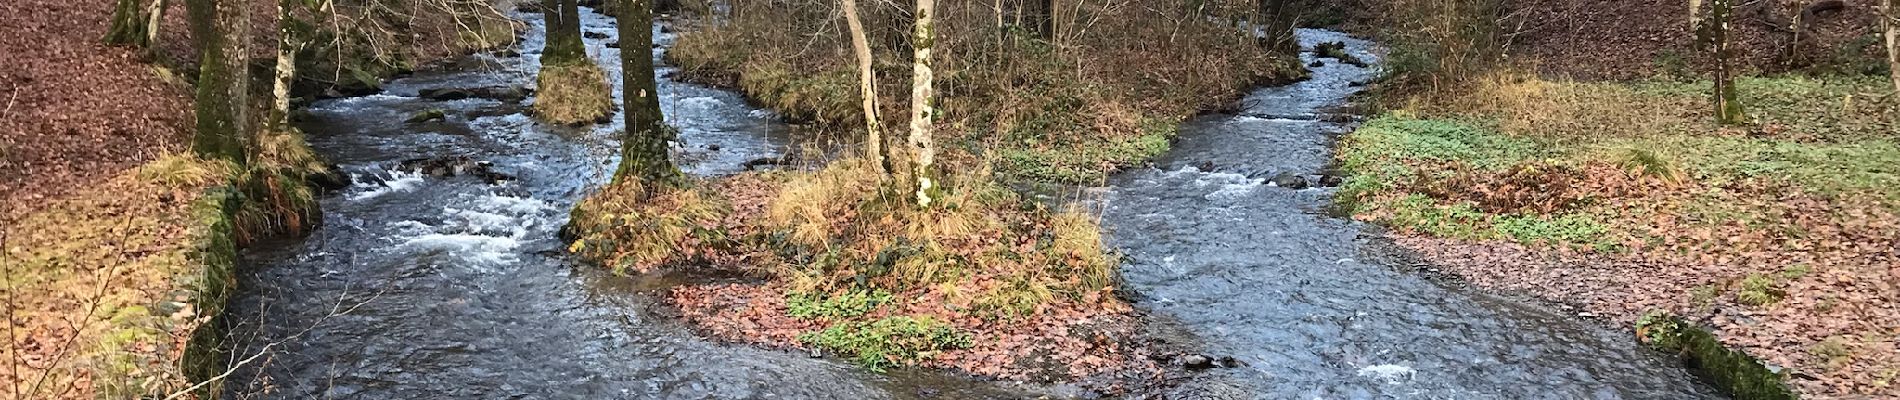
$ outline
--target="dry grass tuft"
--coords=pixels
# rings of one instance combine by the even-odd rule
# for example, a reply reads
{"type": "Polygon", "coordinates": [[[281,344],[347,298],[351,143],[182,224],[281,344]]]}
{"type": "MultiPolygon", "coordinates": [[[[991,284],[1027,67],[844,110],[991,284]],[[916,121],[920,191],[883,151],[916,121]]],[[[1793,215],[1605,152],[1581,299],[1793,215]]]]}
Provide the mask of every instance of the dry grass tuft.
{"type": "Polygon", "coordinates": [[[623,273],[645,273],[661,267],[696,262],[702,256],[726,246],[724,235],[717,225],[730,210],[720,198],[697,188],[654,187],[651,191],[639,181],[630,179],[609,186],[589,197],[576,207],[568,228],[576,237],[568,249],[623,273]]]}
{"type": "Polygon", "coordinates": [[[597,122],[610,116],[614,109],[611,88],[599,66],[590,61],[569,64],[543,65],[537,80],[537,89],[533,107],[536,116],[550,123],[576,125],[597,122]]]}

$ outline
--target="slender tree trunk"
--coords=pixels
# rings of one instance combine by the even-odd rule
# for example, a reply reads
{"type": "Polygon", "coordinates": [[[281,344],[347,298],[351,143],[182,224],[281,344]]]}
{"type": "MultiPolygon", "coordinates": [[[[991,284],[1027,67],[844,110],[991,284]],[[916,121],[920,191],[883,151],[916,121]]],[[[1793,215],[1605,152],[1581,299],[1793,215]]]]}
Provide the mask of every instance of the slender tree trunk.
{"type": "Polygon", "coordinates": [[[1882,14],[1883,28],[1888,60],[1890,78],[1896,92],[1900,92],[1900,0],[1884,0],[1882,7],[1882,14]]]}
{"type": "Polygon", "coordinates": [[[1022,13],[1024,17],[1022,23],[1026,29],[1036,37],[1048,41],[1053,41],[1054,29],[1054,6],[1052,0],[1022,0],[1024,9],[1022,13]]]}
{"type": "Polygon", "coordinates": [[[618,30],[623,50],[620,54],[622,66],[625,135],[622,140],[622,158],[614,177],[616,182],[631,178],[648,183],[678,184],[681,174],[670,161],[667,142],[673,138],[666,126],[660,106],[651,48],[653,41],[652,33],[653,7],[651,0],[612,0],[622,2],[618,23],[618,30]]]}
{"type": "Polygon", "coordinates": [[[1737,90],[1734,85],[1732,65],[1733,57],[1729,35],[1733,11],[1731,0],[1714,0],[1712,14],[1708,23],[1710,28],[1709,37],[1713,50],[1716,65],[1715,88],[1714,100],[1716,108],[1718,122],[1724,124],[1734,124],[1742,122],[1744,117],[1737,90]]]}
{"type": "Polygon", "coordinates": [[[562,64],[581,61],[586,58],[585,45],[582,38],[579,19],[578,0],[543,0],[546,34],[541,62],[544,66],[562,64]]]}
{"type": "Polygon", "coordinates": [[[1287,3],[1292,0],[1257,0],[1257,20],[1263,34],[1259,42],[1266,50],[1290,54],[1299,52],[1299,46],[1294,36],[1295,12],[1287,3]]]}
{"type": "Polygon", "coordinates": [[[274,71],[271,107],[265,121],[272,128],[280,129],[287,126],[291,88],[296,72],[295,60],[301,41],[293,28],[295,22],[294,9],[296,0],[280,0],[278,6],[278,21],[280,37],[274,71]]]}
{"type": "Polygon", "coordinates": [[[246,106],[248,75],[246,66],[249,20],[245,3],[235,0],[192,0],[188,3],[193,20],[194,35],[201,43],[201,67],[196,96],[196,131],[193,142],[193,150],[205,158],[223,158],[242,164],[247,162],[251,145],[249,135],[244,131],[248,127],[246,106]]]}
{"type": "Polygon", "coordinates": [[[158,41],[164,13],[169,3],[167,0],[152,0],[151,7],[146,13],[147,17],[145,39],[148,49],[155,49],[158,41]]]}
{"type": "Polygon", "coordinates": [[[933,181],[934,145],[932,135],[934,110],[931,54],[935,36],[933,21],[935,11],[934,0],[915,0],[916,5],[914,16],[912,47],[914,56],[913,61],[910,132],[909,137],[910,152],[916,199],[919,207],[929,207],[937,190],[933,181]]]}
{"type": "Polygon", "coordinates": [[[873,57],[868,44],[868,39],[857,12],[856,0],[842,0],[842,6],[847,22],[858,67],[860,92],[867,136],[866,141],[866,154],[879,166],[882,178],[890,176],[893,169],[883,149],[884,145],[882,132],[878,119],[877,95],[873,67],[873,57]]]}

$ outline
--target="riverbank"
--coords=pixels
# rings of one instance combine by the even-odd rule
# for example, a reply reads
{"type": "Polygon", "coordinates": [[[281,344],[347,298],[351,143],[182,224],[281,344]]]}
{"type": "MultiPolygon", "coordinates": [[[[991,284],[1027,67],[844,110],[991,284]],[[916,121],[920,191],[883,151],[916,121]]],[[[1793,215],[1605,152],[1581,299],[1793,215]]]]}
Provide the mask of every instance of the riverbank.
{"type": "Polygon", "coordinates": [[[1814,398],[1899,395],[1900,357],[1891,344],[1900,339],[1900,271],[1894,248],[1900,241],[1900,176],[1890,167],[1900,162],[1900,105],[1879,77],[1795,76],[1745,78],[1739,81],[1753,123],[1736,127],[1714,126],[1706,109],[1706,82],[1659,80],[1586,83],[1498,73],[1453,94],[1415,98],[1367,123],[1341,141],[1338,162],[1351,175],[1341,193],[1354,217],[1392,227],[1403,246],[1472,283],[1495,290],[1531,294],[1572,307],[1577,314],[1635,328],[1670,314],[1713,330],[1715,338],[1781,372],[1797,393],[1814,398]]]}

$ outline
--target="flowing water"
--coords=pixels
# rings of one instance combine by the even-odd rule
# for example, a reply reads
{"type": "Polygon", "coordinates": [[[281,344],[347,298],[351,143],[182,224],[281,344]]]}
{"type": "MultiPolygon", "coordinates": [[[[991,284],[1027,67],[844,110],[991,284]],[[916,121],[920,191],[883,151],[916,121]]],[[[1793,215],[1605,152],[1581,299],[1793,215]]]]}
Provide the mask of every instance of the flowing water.
{"type": "MultiPolygon", "coordinates": [[[[1332,139],[1349,128],[1328,117],[1329,108],[1342,106],[1357,89],[1352,82],[1373,79],[1374,71],[1325,58],[1309,81],[1252,92],[1236,114],[1200,116],[1185,125],[1178,144],[1151,169],[1126,173],[1111,181],[1104,217],[1112,244],[1130,257],[1123,270],[1127,288],[1137,294],[1138,306],[1174,320],[1197,336],[1210,354],[1234,356],[1246,365],[1216,370],[1171,394],[1176,397],[1227,398],[1686,399],[1714,396],[1670,359],[1640,347],[1629,336],[1533,306],[1435,282],[1379,259],[1380,252],[1359,223],[1326,215],[1332,188],[1291,189],[1269,184],[1261,176],[1289,172],[1314,177],[1328,165],[1332,139]]],[[[1341,40],[1358,58],[1377,61],[1369,43],[1329,31],[1300,30],[1302,46],[1341,40]]]]}
{"type": "MultiPolygon", "coordinates": [[[[237,358],[264,351],[271,354],[240,370],[226,389],[233,398],[361,399],[734,398],[909,398],[933,394],[964,398],[1017,398],[1023,396],[1000,386],[925,373],[885,377],[807,355],[709,343],[662,315],[642,291],[666,284],[611,276],[563,257],[556,234],[573,203],[609,175],[615,159],[617,123],[588,128],[551,127],[532,122],[516,104],[484,99],[433,101],[416,97],[421,89],[532,85],[541,41],[539,14],[518,15],[529,24],[521,58],[480,56],[468,64],[486,67],[417,75],[389,83],[384,94],[315,102],[301,124],[314,147],[356,177],[356,186],[324,199],[325,224],[307,238],[259,245],[245,255],[248,267],[228,316],[238,334],[237,358]],[[436,176],[399,169],[402,160],[447,157],[490,162],[494,171],[517,178],[494,185],[472,176],[436,176]],[[445,109],[446,121],[404,123],[414,112],[445,109]]],[[[662,79],[660,89],[664,110],[686,144],[674,156],[689,174],[714,175],[741,171],[744,161],[779,155],[792,141],[783,125],[731,92],[662,79]]],[[[585,11],[584,30],[608,34],[606,39],[587,39],[589,48],[618,86],[618,50],[604,46],[615,39],[611,19],[585,11]]],[[[658,43],[673,39],[656,28],[658,43]]]]}
{"type": "MultiPolygon", "coordinates": [[[[238,359],[264,352],[235,374],[225,390],[234,398],[412,399],[679,398],[1023,398],[1048,390],[981,382],[930,373],[874,374],[806,355],[707,342],[666,316],[647,294],[669,282],[616,277],[565,258],[555,234],[574,202],[603,181],[613,166],[618,122],[587,128],[552,127],[534,123],[515,102],[480,99],[436,101],[417,97],[426,89],[531,85],[541,43],[539,14],[522,14],[529,25],[520,57],[477,56],[465,68],[393,80],[384,94],[316,102],[300,124],[316,149],[351,173],[357,185],[324,199],[325,224],[307,238],[259,244],[245,254],[247,267],[229,315],[238,359]],[[400,168],[409,159],[484,161],[513,180],[492,183],[474,176],[441,176],[400,168]],[[429,109],[445,110],[444,121],[404,123],[412,114],[429,109]]],[[[1353,92],[1346,82],[1370,77],[1363,68],[1317,67],[1313,81],[1256,92],[1243,115],[1197,118],[1160,169],[1124,174],[1112,190],[1106,213],[1115,244],[1134,257],[1125,270],[1130,288],[1147,296],[1139,305],[1169,316],[1198,333],[1211,353],[1236,355],[1247,366],[1210,372],[1167,396],[1255,398],[1691,398],[1705,395],[1685,374],[1622,336],[1545,312],[1434,283],[1377,264],[1358,261],[1360,226],[1316,213],[1328,200],[1328,191],[1272,188],[1235,171],[1316,171],[1325,164],[1329,132],[1341,128],[1313,117],[1353,92]],[[1205,161],[1219,165],[1214,173],[1187,167],[1205,161]]],[[[795,140],[784,126],[728,91],[661,80],[663,110],[686,144],[674,152],[683,169],[698,176],[737,173],[748,160],[778,156],[795,140]]],[[[583,29],[607,35],[586,42],[617,86],[619,72],[612,21],[587,11],[583,29]]],[[[1364,56],[1365,43],[1318,31],[1302,31],[1303,41],[1345,40],[1364,56]]],[[[655,28],[659,44],[672,39],[655,28]]]]}

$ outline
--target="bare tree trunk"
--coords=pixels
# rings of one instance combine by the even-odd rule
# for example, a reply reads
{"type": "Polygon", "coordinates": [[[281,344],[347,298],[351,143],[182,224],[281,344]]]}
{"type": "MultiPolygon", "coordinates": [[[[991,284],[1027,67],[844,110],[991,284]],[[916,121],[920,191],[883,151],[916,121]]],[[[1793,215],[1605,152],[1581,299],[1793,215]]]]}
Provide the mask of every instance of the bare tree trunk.
{"type": "Polygon", "coordinates": [[[280,0],[278,6],[278,21],[280,37],[274,71],[271,107],[265,121],[272,128],[283,128],[288,124],[288,118],[291,86],[296,73],[295,60],[300,41],[292,28],[295,16],[293,12],[294,0],[280,0]]]}
{"type": "Polygon", "coordinates": [[[613,179],[617,182],[630,178],[647,183],[678,184],[681,172],[670,162],[667,143],[673,137],[666,126],[660,105],[651,49],[652,45],[653,5],[651,0],[613,0],[622,2],[617,26],[623,49],[620,54],[622,66],[625,135],[622,140],[622,159],[613,179]]]}
{"type": "Polygon", "coordinates": [[[151,46],[158,42],[160,30],[162,23],[164,11],[169,3],[167,0],[153,0],[150,8],[146,13],[147,18],[145,37],[148,49],[155,49],[157,46],[151,46]]]}
{"type": "Polygon", "coordinates": [[[933,173],[934,147],[932,135],[933,115],[933,81],[931,56],[935,35],[933,21],[935,11],[934,0],[915,0],[916,6],[914,14],[913,37],[911,44],[913,51],[913,66],[909,144],[913,178],[916,184],[915,193],[918,207],[928,207],[932,202],[932,197],[937,191],[932,180],[933,173]]]}
{"type": "Polygon", "coordinates": [[[570,63],[584,60],[586,56],[585,45],[581,34],[578,7],[578,0],[543,0],[546,33],[541,61],[544,66],[570,63]]]}
{"type": "Polygon", "coordinates": [[[140,48],[146,48],[150,43],[147,32],[156,28],[151,22],[146,8],[137,0],[118,0],[114,9],[111,25],[107,34],[103,39],[105,43],[115,45],[129,45],[140,48]]]}
{"type": "Polygon", "coordinates": [[[1900,92],[1900,0],[1884,0],[1882,7],[1882,16],[1884,35],[1888,59],[1890,78],[1896,92],[1900,92]]]}
{"type": "Polygon", "coordinates": [[[193,150],[205,158],[223,158],[242,164],[247,162],[251,146],[247,122],[248,71],[246,65],[249,22],[245,3],[235,0],[193,0],[188,3],[193,20],[194,35],[201,43],[201,69],[196,95],[196,131],[193,142],[193,150]]]}
{"type": "Polygon", "coordinates": [[[1294,17],[1296,13],[1287,3],[1292,0],[1257,0],[1257,20],[1264,36],[1258,39],[1263,48],[1271,51],[1289,54],[1297,53],[1299,49],[1298,43],[1294,36],[1294,26],[1297,22],[1294,17]]]}
{"type": "Polygon", "coordinates": [[[1052,0],[1023,0],[1023,19],[1022,23],[1026,29],[1036,37],[1044,40],[1053,41],[1054,27],[1054,5],[1052,0]]]}
{"type": "Polygon", "coordinates": [[[860,92],[867,136],[866,141],[866,154],[879,166],[882,177],[888,177],[894,171],[883,150],[884,144],[878,117],[877,96],[874,75],[872,54],[868,44],[868,39],[857,12],[856,0],[842,0],[842,6],[847,22],[858,67],[860,92]]]}

